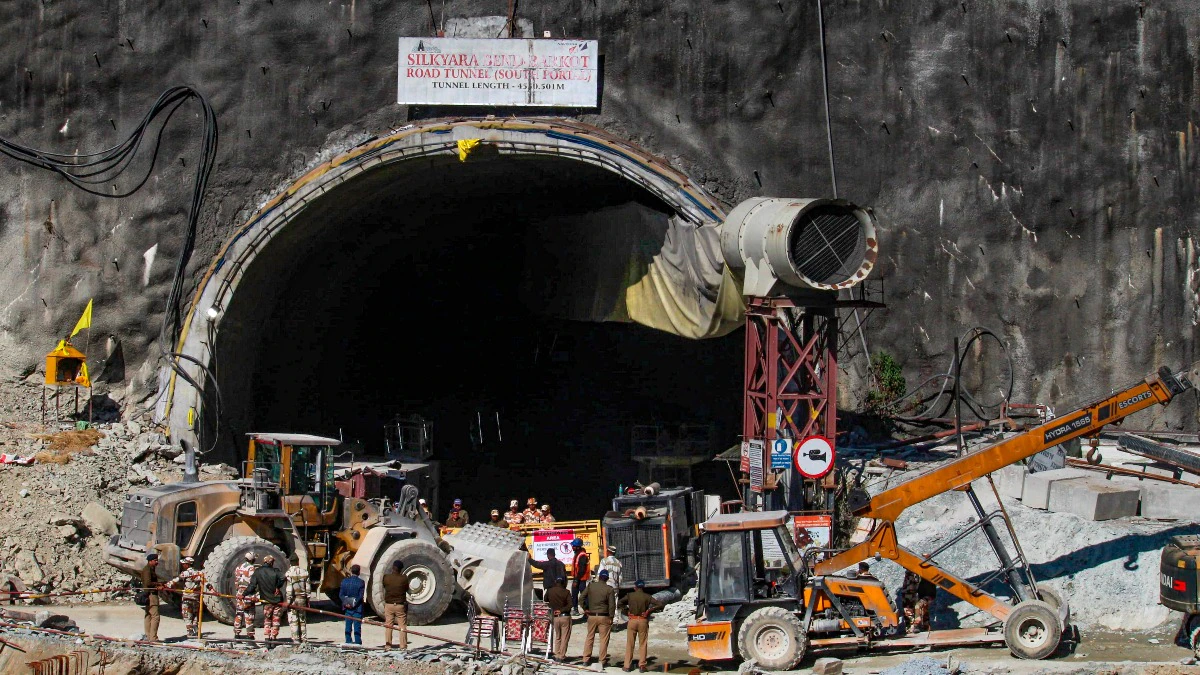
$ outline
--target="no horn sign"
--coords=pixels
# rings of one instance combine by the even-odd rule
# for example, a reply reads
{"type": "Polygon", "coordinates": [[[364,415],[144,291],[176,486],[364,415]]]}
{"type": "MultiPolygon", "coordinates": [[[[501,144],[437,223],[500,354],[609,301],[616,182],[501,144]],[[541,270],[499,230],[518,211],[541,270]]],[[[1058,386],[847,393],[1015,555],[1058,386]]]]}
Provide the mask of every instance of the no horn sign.
{"type": "Polygon", "coordinates": [[[825,476],[834,466],[835,452],[833,446],[826,438],[819,436],[811,436],[804,439],[796,446],[793,458],[795,467],[805,478],[816,479],[825,476]]]}

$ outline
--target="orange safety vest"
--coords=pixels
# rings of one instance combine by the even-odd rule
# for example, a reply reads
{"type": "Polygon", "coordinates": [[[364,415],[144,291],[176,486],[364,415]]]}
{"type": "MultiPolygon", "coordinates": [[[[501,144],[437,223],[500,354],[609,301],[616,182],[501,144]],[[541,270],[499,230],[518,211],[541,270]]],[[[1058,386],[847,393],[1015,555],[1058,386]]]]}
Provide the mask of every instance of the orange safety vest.
{"type": "Polygon", "coordinates": [[[590,580],[590,567],[588,564],[588,556],[586,551],[582,550],[574,555],[572,566],[572,574],[575,579],[581,581],[586,581],[590,580]],[[582,572],[580,571],[581,567],[581,559],[582,561],[582,572]]]}

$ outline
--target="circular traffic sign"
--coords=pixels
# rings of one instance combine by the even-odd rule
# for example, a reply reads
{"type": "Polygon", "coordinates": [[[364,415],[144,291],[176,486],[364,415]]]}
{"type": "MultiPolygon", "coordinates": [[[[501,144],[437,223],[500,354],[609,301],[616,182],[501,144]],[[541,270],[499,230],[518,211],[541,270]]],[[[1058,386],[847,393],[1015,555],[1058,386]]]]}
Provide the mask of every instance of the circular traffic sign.
{"type": "Polygon", "coordinates": [[[805,478],[816,479],[825,476],[834,466],[835,452],[832,444],[826,438],[819,436],[809,436],[795,446],[793,457],[794,466],[805,478]]]}

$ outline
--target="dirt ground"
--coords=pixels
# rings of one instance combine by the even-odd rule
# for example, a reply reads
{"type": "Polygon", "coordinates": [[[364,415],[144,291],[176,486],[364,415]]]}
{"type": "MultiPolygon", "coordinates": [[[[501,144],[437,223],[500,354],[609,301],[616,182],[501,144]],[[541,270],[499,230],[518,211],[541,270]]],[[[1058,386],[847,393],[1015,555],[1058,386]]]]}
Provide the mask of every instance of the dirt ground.
{"type": "MultiPolygon", "coordinates": [[[[965,672],[994,673],[1151,673],[1163,675],[1178,673],[1200,673],[1200,667],[1180,665],[1189,652],[1172,644],[1173,626],[1147,632],[1086,632],[1075,650],[1038,663],[1014,660],[1003,647],[959,649],[924,652],[857,654],[853,652],[825,652],[807,657],[799,672],[809,672],[815,657],[831,656],[843,659],[846,673],[912,673],[933,662],[959,667],[965,672]]],[[[340,649],[344,627],[341,621],[327,617],[315,617],[308,625],[314,648],[301,650],[285,646],[270,651],[258,650],[255,658],[186,652],[182,649],[141,647],[131,651],[165,654],[153,658],[182,659],[192,665],[184,670],[162,663],[163,670],[182,673],[218,672],[229,668],[230,658],[239,659],[239,670],[258,672],[307,672],[311,666],[318,672],[459,672],[460,666],[403,661],[379,652],[363,654],[340,649]]],[[[126,602],[53,607],[48,608],[68,615],[87,633],[128,639],[142,630],[142,609],[126,602]]],[[[688,657],[683,636],[675,630],[674,622],[656,621],[651,628],[652,670],[659,672],[736,672],[736,664],[699,664],[688,657]]],[[[414,629],[435,637],[462,640],[467,629],[463,615],[451,613],[437,624],[414,629]]],[[[204,636],[216,647],[231,647],[232,629],[213,621],[205,621],[204,636]]],[[[183,634],[183,623],[173,609],[165,606],[159,635],[170,641],[183,634]]],[[[610,660],[609,672],[620,672],[626,637],[624,630],[614,632],[609,648],[610,660]]],[[[584,625],[578,622],[573,629],[569,652],[573,657],[582,654],[584,625]]],[[[382,645],[382,627],[365,626],[363,635],[366,648],[382,645]]],[[[145,663],[125,670],[115,663],[105,672],[156,672],[157,667],[145,663]]],[[[409,645],[414,648],[438,644],[437,640],[413,635],[409,645]]],[[[6,649],[7,661],[0,660],[0,666],[22,663],[22,656],[6,649]]],[[[927,668],[921,672],[946,672],[927,668]]],[[[286,625],[281,634],[289,634],[286,625]]]]}

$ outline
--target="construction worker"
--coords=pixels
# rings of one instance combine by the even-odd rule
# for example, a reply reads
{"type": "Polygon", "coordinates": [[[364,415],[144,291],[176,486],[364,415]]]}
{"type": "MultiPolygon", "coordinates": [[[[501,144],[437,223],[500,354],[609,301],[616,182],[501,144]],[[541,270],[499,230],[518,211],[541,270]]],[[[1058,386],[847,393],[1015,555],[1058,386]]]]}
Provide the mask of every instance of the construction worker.
{"type": "Polygon", "coordinates": [[[523,524],[525,522],[523,516],[519,510],[518,501],[516,500],[510,500],[509,510],[504,513],[503,517],[510,527],[523,524]]]}
{"type": "Polygon", "coordinates": [[[543,588],[544,594],[553,588],[558,578],[566,579],[567,575],[565,565],[556,557],[554,548],[546,548],[545,553],[546,558],[544,561],[530,560],[530,565],[535,568],[541,571],[543,575],[543,588]]]}
{"type": "Polygon", "coordinates": [[[360,578],[361,567],[356,564],[350,567],[351,575],[342,581],[339,590],[339,600],[341,601],[343,614],[347,617],[345,621],[345,644],[350,645],[354,644],[361,645],[361,623],[364,611],[365,582],[360,578]]]}
{"type": "Polygon", "coordinates": [[[253,597],[247,597],[246,590],[256,569],[256,554],[252,551],[246,551],[244,561],[235,570],[233,575],[235,592],[234,640],[241,639],[243,627],[247,633],[249,640],[255,640],[255,601],[253,597]]]}
{"type": "Polygon", "coordinates": [[[572,629],[571,608],[571,594],[566,588],[567,580],[565,574],[556,578],[553,585],[545,592],[544,600],[549,606],[552,618],[552,643],[553,659],[560,662],[565,660],[572,629]]]}
{"type": "Polygon", "coordinates": [[[282,619],[283,611],[285,575],[274,567],[275,557],[270,554],[263,557],[263,564],[256,569],[245,592],[246,596],[257,595],[262,603],[263,612],[264,636],[266,641],[278,641],[278,634],[282,619]]]}
{"type": "Polygon", "coordinates": [[[469,515],[467,511],[461,507],[463,503],[461,499],[456,498],[453,502],[452,508],[446,520],[445,526],[449,528],[464,528],[469,522],[469,515]]]}
{"type": "Polygon", "coordinates": [[[628,615],[627,637],[623,672],[631,672],[632,659],[636,643],[640,643],[640,650],[638,656],[638,667],[641,672],[646,672],[649,617],[652,612],[665,606],[644,591],[645,582],[639,578],[635,583],[635,590],[619,601],[618,606],[627,611],[628,615]]]}
{"type": "Polygon", "coordinates": [[[541,515],[538,509],[538,503],[535,497],[529,497],[527,501],[527,505],[525,509],[521,514],[522,518],[525,523],[541,523],[541,515]]]}
{"type": "Polygon", "coordinates": [[[583,540],[579,538],[574,538],[571,543],[573,552],[572,561],[572,600],[573,616],[579,616],[579,595],[591,577],[590,562],[589,556],[583,546],[583,540]]]}
{"type": "Polygon", "coordinates": [[[932,582],[909,570],[906,574],[900,593],[902,611],[909,622],[908,633],[916,633],[930,630],[930,624],[929,617],[936,594],[937,588],[932,582]]]}
{"type": "Polygon", "coordinates": [[[188,638],[197,637],[197,629],[200,610],[200,591],[201,585],[204,581],[203,573],[193,567],[194,559],[189,556],[181,559],[180,564],[181,570],[179,575],[166,584],[167,588],[176,589],[181,592],[181,614],[185,624],[185,631],[188,638]]]}
{"type": "Polygon", "coordinates": [[[490,519],[487,524],[498,528],[509,529],[509,524],[505,520],[500,517],[500,511],[497,509],[492,509],[490,515],[490,519]]]}
{"type": "Polygon", "coordinates": [[[858,563],[857,568],[856,575],[858,579],[878,580],[870,571],[870,565],[864,561],[858,563]]]}
{"type": "Polygon", "coordinates": [[[556,518],[552,515],[550,505],[548,504],[542,504],[540,508],[540,522],[544,524],[550,524],[556,522],[556,518]]]}
{"type": "Polygon", "coordinates": [[[400,559],[392,562],[392,571],[383,577],[385,610],[384,614],[385,628],[385,648],[394,648],[392,641],[393,625],[399,630],[399,649],[404,651],[408,649],[407,628],[407,613],[408,603],[407,594],[410,582],[408,576],[403,572],[404,564],[400,559]]]}
{"type": "Polygon", "coordinates": [[[309,588],[310,578],[308,570],[298,564],[298,560],[293,556],[293,564],[285,571],[285,599],[288,606],[288,620],[292,642],[297,643],[307,642],[306,624],[307,620],[307,609],[309,602],[309,588]]]}
{"type": "Polygon", "coordinates": [[[159,641],[158,630],[160,622],[159,602],[160,598],[159,593],[160,585],[156,576],[156,570],[159,563],[159,557],[157,553],[149,553],[146,557],[146,563],[141,572],[140,584],[141,588],[146,594],[146,603],[144,607],[144,640],[155,642],[159,641]]]}
{"type": "MultiPolygon", "coordinates": [[[[610,545],[606,547],[606,556],[602,558],[598,566],[599,570],[608,572],[608,583],[615,591],[619,593],[623,565],[616,555],[617,551],[615,546],[610,545]]],[[[622,612],[619,608],[615,618],[618,623],[623,622],[622,612]]]]}
{"type": "Polygon", "coordinates": [[[616,599],[614,591],[607,583],[608,575],[607,571],[601,571],[598,577],[601,583],[589,584],[583,595],[583,604],[587,618],[583,658],[584,666],[590,665],[595,635],[599,634],[599,662],[603,668],[607,666],[607,652],[613,619],[616,609],[616,599]]]}

